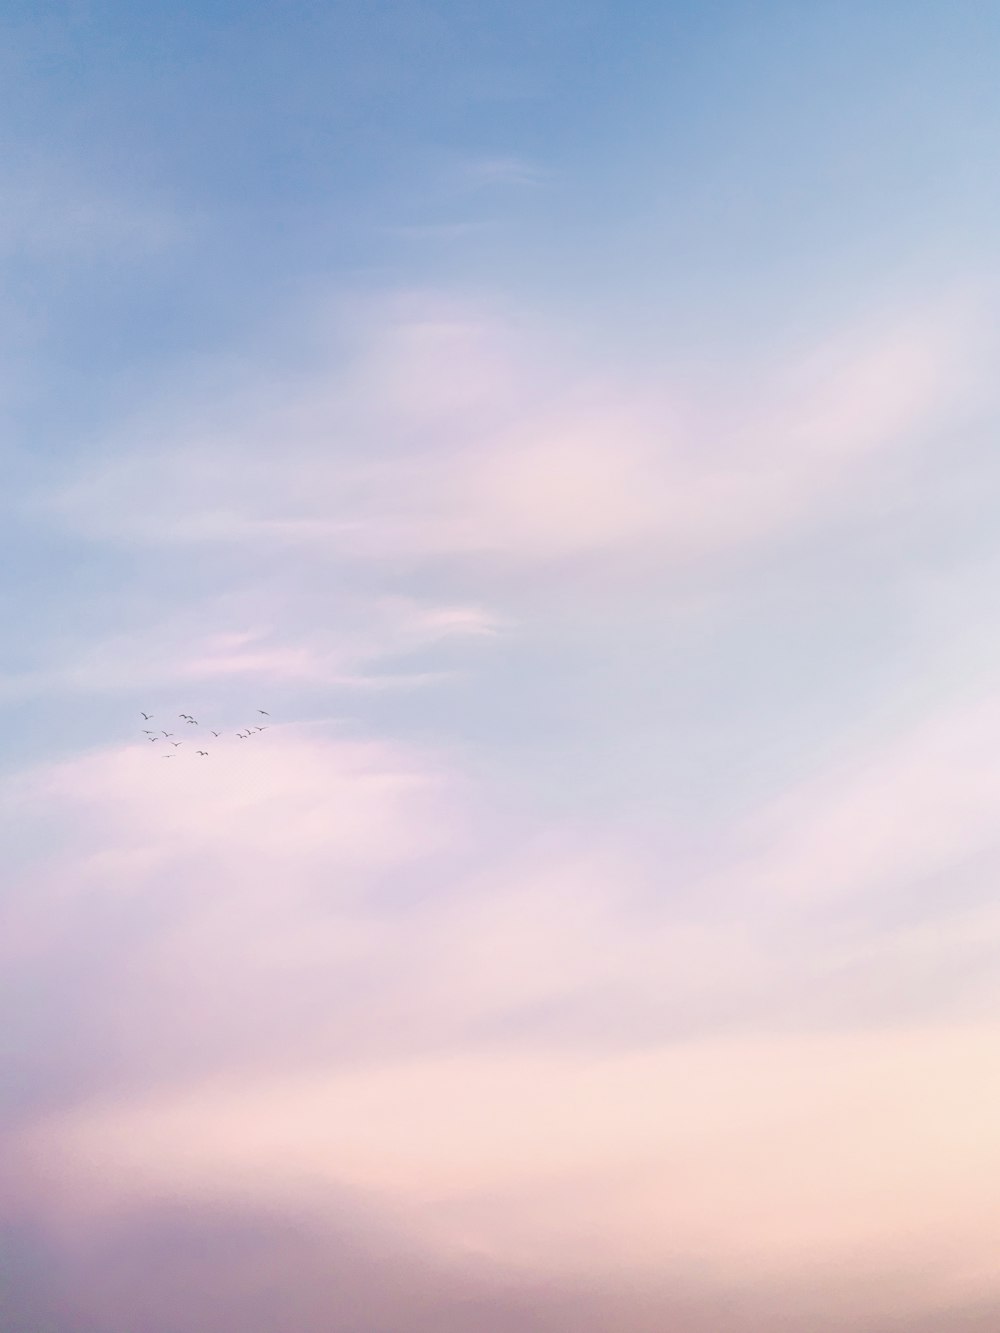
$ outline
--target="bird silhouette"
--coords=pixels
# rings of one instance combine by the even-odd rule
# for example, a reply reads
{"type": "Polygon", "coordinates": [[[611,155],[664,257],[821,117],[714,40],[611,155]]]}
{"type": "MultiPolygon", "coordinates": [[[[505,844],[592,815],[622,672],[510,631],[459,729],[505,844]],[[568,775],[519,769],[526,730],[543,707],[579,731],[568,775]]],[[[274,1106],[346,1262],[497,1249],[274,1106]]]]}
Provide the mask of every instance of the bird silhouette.
{"type": "Polygon", "coordinates": [[[145,713],[141,713],[141,717],[142,716],[144,720],[151,720],[153,716],[154,715],[146,715],[145,713]]]}
{"type": "Polygon", "coordinates": [[[172,741],[171,743],[174,748],[176,748],[183,744],[183,742],[172,741]]]}
{"type": "Polygon", "coordinates": [[[167,754],[168,755],[161,756],[164,757],[166,759],[168,759],[174,757],[167,754]]]}
{"type": "Polygon", "coordinates": [[[255,727],[254,730],[258,732],[262,732],[263,730],[268,729],[265,727],[255,727]]]}
{"type": "Polygon", "coordinates": [[[212,733],[213,737],[218,737],[222,734],[217,732],[216,733],[213,729],[212,733]]]}
{"type": "Polygon", "coordinates": [[[269,716],[269,713],[266,712],[266,710],[258,709],[258,713],[262,715],[269,716]]]}
{"type": "Polygon", "coordinates": [[[207,757],[208,753],[208,752],[200,750],[198,750],[196,754],[201,755],[207,757]]]}
{"type": "Polygon", "coordinates": [[[198,725],[197,721],[189,716],[186,720],[186,724],[191,724],[198,725]]]}
{"type": "Polygon", "coordinates": [[[162,734],[164,738],[168,738],[172,737],[175,733],[166,733],[165,730],[162,734]]]}
{"type": "Polygon", "coordinates": [[[156,734],[148,729],[142,729],[144,735],[149,736],[156,734]]]}
{"type": "Polygon", "coordinates": [[[179,717],[184,719],[188,719],[191,715],[184,714],[180,714],[179,717]]]}
{"type": "Polygon", "coordinates": [[[148,739],[151,743],[156,743],[160,738],[156,736],[149,736],[148,739]]]}

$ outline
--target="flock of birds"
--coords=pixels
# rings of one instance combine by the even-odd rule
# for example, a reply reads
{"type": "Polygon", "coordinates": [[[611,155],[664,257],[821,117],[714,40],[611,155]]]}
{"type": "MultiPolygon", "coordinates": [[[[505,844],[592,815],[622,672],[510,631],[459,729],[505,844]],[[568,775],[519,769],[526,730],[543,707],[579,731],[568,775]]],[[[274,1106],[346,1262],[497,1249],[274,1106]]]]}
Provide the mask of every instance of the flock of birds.
{"type": "MultiPolygon", "coordinates": [[[[142,732],[150,743],[156,743],[163,739],[174,749],[178,748],[185,743],[174,738],[177,734],[161,730],[159,733],[143,727],[142,732]]],[[[234,733],[241,739],[251,738],[254,734],[267,730],[267,725],[258,725],[234,733]]],[[[188,725],[199,726],[198,721],[191,715],[181,713],[179,717],[188,725]]],[[[204,749],[196,749],[196,755],[208,758],[209,751],[204,749]]],[[[154,715],[146,714],[142,711],[141,716],[144,721],[154,720],[154,715]]],[[[270,716],[266,710],[258,709],[257,713],[264,718],[270,716]]],[[[222,732],[211,730],[213,738],[222,738],[222,732]]],[[[175,757],[171,752],[161,757],[168,759],[175,757]]]]}

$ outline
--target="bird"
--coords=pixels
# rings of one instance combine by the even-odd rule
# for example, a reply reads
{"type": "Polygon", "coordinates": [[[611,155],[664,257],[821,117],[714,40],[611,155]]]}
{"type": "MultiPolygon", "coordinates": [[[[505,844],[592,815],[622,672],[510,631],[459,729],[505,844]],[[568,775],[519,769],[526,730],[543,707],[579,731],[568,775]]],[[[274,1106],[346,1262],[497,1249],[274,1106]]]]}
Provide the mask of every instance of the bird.
{"type": "Polygon", "coordinates": [[[262,715],[269,716],[269,713],[266,712],[266,710],[258,709],[257,712],[262,715]]]}
{"type": "Polygon", "coordinates": [[[191,715],[184,714],[180,714],[179,717],[184,719],[188,719],[191,715]]]}
{"type": "Polygon", "coordinates": [[[142,716],[144,720],[151,720],[153,716],[154,715],[146,715],[145,713],[141,713],[141,717],[142,716]]]}
{"type": "Polygon", "coordinates": [[[144,735],[150,736],[155,734],[154,733],[148,729],[142,729],[144,735]]]}
{"type": "Polygon", "coordinates": [[[174,756],[170,756],[169,754],[163,756],[161,756],[167,759],[171,758],[174,756]]]}
{"type": "Polygon", "coordinates": [[[148,739],[151,743],[156,743],[160,738],[156,736],[149,736],[148,739]]]}
{"type": "Polygon", "coordinates": [[[215,732],[213,729],[212,733],[213,737],[214,737],[218,738],[221,734],[222,733],[215,732]]]}
{"type": "Polygon", "coordinates": [[[163,738],[168,738],[172,737],[175,733],[166,733],[165,731],[161,734],[165,737],[163,738]]]}
{"type": "Polygon", "coordinates": [[[255,727],[254,730],[258,732],[262,732],[263,730],[268,729],[265,727],[255,727]]]}
{"type": "Polygon", "coordinates": [[[200,750],[199,751],[198,749],[197,754],[207,757],[208,753],[208,752],[200,750]]]}
{"type": "Polygon", "coordinates": [[[174,748],[178,747],[184,743],[182,742],[172,741],[171,743],[174,748]]]}
{"type": "Polygon", "coordinates": [[[196,720],[191,717],[187,717],[186,720],[187,724],[191,724],[198,725],[196,720]]]}

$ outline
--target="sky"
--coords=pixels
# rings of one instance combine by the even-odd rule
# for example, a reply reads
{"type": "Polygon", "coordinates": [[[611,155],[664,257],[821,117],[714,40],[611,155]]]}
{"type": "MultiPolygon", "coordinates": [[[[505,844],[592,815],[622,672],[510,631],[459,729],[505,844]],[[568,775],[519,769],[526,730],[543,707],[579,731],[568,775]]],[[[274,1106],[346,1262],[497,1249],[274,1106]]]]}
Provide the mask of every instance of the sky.
{"type": "Polygon", "coordinates": [[[0,624],[0,1324],[7,1333],[689,1333],[984,1333],[1000,1325],[1000,1081],[1000,618],[1000,389],[998,8],[978,1],[329,0],[311,3],[7,0],[0,4],[0,624]]]}

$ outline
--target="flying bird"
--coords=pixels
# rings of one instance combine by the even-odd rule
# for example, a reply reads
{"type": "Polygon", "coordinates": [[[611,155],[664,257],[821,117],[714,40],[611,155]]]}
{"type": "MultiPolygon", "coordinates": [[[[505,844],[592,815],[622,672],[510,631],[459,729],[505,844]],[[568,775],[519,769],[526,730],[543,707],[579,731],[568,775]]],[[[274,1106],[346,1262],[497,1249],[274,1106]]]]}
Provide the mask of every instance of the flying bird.
{"type": "Polygon", "coordinates": [[[151,730],[147,729],[142,729],[144,735],[150,736],[155,734],[151,730]]]}
{"type": "Polygon", "coordinates": [[[172,741],[172,745],[174,748],[178,747],[184,743],[182,742],[172,741]]]}
{"type": "Polygon", "coordinates": [[[212,732],[213,737],[218,737],[222,734],[217,732],[213,731],[212,732]]]}
{"type": "Polygon", "coordinates": [[[207,757],[208,753],[208,752],[200,750],[199,751],[198,749],[197,754],[207,757]]]}
{"type": "Polygon", "coordinates": [[[191,715],[184,714],[180,714],[179,717],[184,719],[188,719],[191,715]]]}
{"type": "Polygon", "coordinates": [[[192,724],[197,725],[197,721],[191,717],[188,717],[186,720],[187,724],[192,724]]]}
{"type": "Polygon", "coordinates": [[[269,713],[266,712],[266,710],[258,709],[258,713],[262,715],[269,716],[269,713]]]}
{"type": "Polygon", "coordinates": [[[152,743],[156,743],[160,738],[152,735],[147,738],[152,743]]]}
{"type": "Polygon", "coordinates": [[[265,727],[255,727],[254,730],[258,732],[262,732],[263,730],[268,729],[265,727]]]}
{"type": "Polygon", "coordinates": [[[167,759],[174,757],[175,756],[165,755],[161,757],[163,757],[167,759]]]}
{"type": "Polygon", "coordinates": [[[145,713],[141,713],[141,717],[142,716],[144,720],[151,720],[153,716],[154,715],[146,715],[145,713]]]}
{"type": "Polygon", "coordinates": [[[172,737],[175,733],[166,733],[165,730],[162,734],[164,738],[168,738],[172,737]]]}

